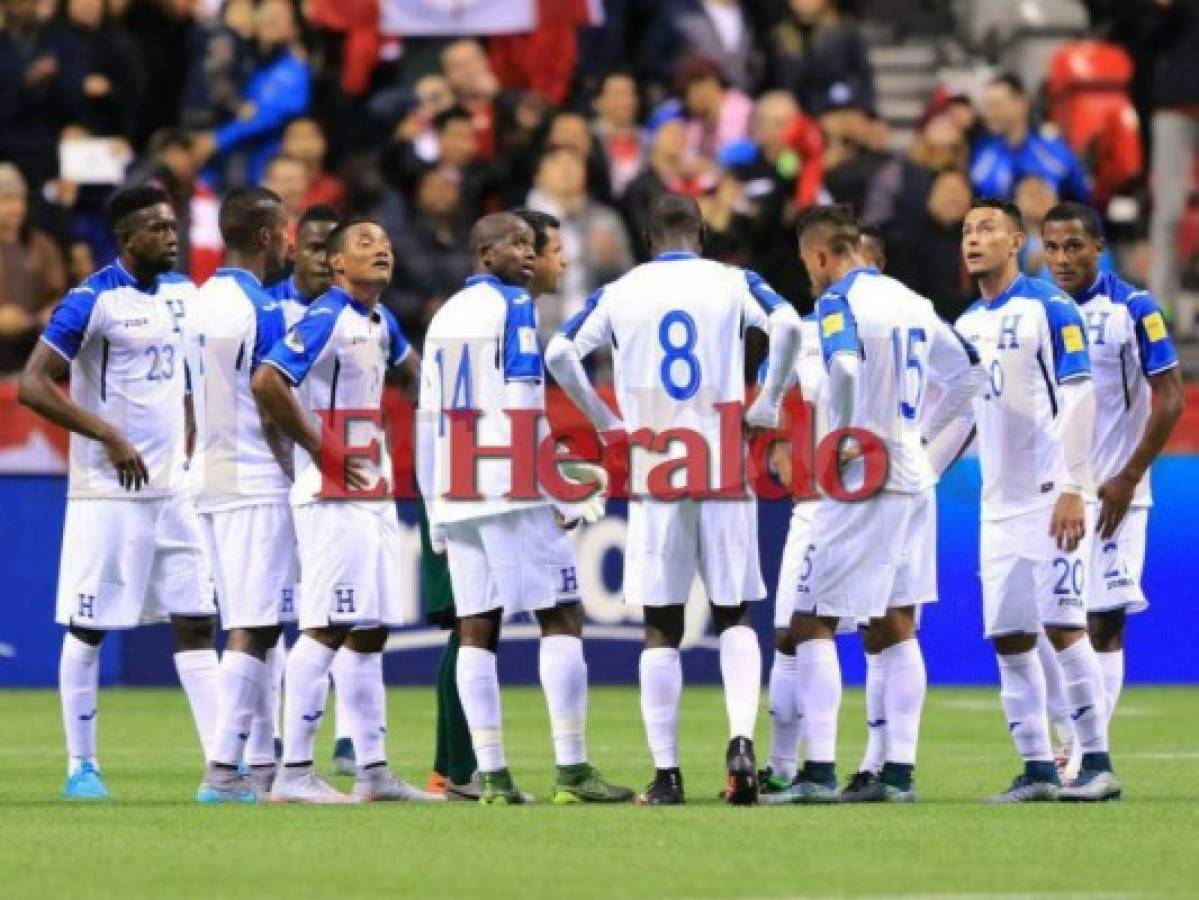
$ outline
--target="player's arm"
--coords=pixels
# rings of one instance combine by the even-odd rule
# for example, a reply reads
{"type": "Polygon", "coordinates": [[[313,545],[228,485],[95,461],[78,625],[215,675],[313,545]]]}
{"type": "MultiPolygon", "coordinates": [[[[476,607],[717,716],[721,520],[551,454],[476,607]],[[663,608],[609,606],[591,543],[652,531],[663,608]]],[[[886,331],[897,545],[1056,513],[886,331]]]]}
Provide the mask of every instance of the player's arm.
{"type": "Polygon", "coordinates": [[[1093,489],[1092,456],[1094,433],[1095,401],[1083,320],[1074,302],[1063,296],[1055,296],[1045,304],[1057,389],[1058,413],[1055,430],[1061,446],[1066,472],[1066,480],[1059,488],[1059,495],[1051,516],[1050,533],[1063,551],[1072,552],[1085,534],[1085,511],[1084,494],[1093,489]]]}
{"type": "Polygon", "coordinates": [[[1177,355],[1168,334],[1161,312],[1147,294],[1130,301],[1129,310],[1133,317],[1142,369],[1151,389],[1151,412],[1140,440],[1120,472],[1103,483],[1098,490],[1101,506],[1096,532],[1105,540],[1113,535],[1126,514],[1138,485],[1146,475],[1152,463],[1161,453],[1182,413],[1185,401],[1183,385],[1177,355]]]}
{"type": "Polygon", "coordinates": [[[743,273],[745,294],[743,304],[746,324],[764,331],[769,337],[769,348],[759,396],[745,413],[745,424],[751,428],[778,428],[781,404],[787,386],[787,382],[794,372],[800,348],[800,319],[791,304],[775,291],[755,272],[746,269],[743,273]]]}
{"type": "Polygon", "coordinates": [[[414,387],[419,390],[421,372],[420,357],[411,346],[394,315],[389,308],[379,304],[378,309],[388,326],[388,347],[386,380],[409,388],[409,392],[414,387]]]}
{"type": "MultiPolygon", "coordinates": [[[[253,348],[251,356],[251,372],[257,372],[267,355],[286,334],[285,320],[278,303],[268,308],[255,306],[255,328],[253,348]]],[[[252,392],[254,397],[264,440],[277,463],[288,479],[294,481],[294,466],[293,441],[266,411],[256,392],[252,392]]]]}
{"type": "Polygon", "coordinates": [[[148,470],[139,453],[118,429],[75,402],[59,388],[57,382],[67,379],[70,362],[78,353],[89,330],[97,297],[93,289],[83,287],[70,291],[54,310],[41,338],[27,362],[19,381],[18,395],[19,401],[47,420],[70,431],[101,443],[110,462],[117,470],[119,484],[128,490],[140,490],[149,480],[148,470]]]}
{"type": "Polygon", "coordinates": [[[607,432],[624,431],[624,424],[618,416],[612,412],[595,391],[582,364],[583,358],[598,348],[611,343],[611,325],[606,304],[602,302],[603,293],[602,289],[588,298],[583,310],[566,322],[560,332],[552,338],[545,350],[545,365],[560,386],[601,435],[607,432]]]}
{"type": "Polygon", "coordinates": [[[827,391],[829,426],[834,433],[849,428],[853,420],[857,391],[861,373],[861,345],[852,311],[846,299],[836,295],[824,295],[817,303],[818,324],[823,357],[828,374],[827,391]]]}
{"type": "Polygon", "coordinates": [[[968,410],[986,379],[979,354],[972,344],[946,323],[936,320],[932,329],[932,338],[929,348],[929,382],[939,388],[938,395],[925,412],[924,438],[931,443],[968,410]]]}

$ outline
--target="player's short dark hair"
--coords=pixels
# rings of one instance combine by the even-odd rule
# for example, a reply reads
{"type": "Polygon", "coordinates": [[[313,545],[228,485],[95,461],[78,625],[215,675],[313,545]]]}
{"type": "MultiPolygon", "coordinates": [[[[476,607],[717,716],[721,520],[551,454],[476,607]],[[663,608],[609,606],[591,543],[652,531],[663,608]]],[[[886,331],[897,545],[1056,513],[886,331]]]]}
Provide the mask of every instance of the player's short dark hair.
{"type": "Polygon", "coordinates": [[[382,226],[377,220],[367,216],[356,216],[337,225],[329,234],[326,240],[326,252],[330,256],[343,250],[346,238],[350,229],[361,224],[370,224],[382,226]]]}
{"type": "Polygon", "coordinates": [[[880,227],[874,225],[859,223],[859,232],[861,238],[867,238],[875,242],[881,250],[885,251],[886,247],[886,239],[880,227]]]}
{"type": "Polygon", "coordinates": [[[1016,74],[1009,71],[1005,71],[995,76],[988,84],[989,87],[1002,85],[1007,87],[1015,96],[1024,97],[1027,95],[1027,91],[1021,78],[1016,74]]]}
{"type": "Polygon", "coordinates": [[[254,252],[256,235],[260,229],[271,226],[282,214],[281,199],[275,192],[260,186],[244,186],[231,189],[222,200],[218,215],[218,227],[225,245],[237,251],[254,252]]]}
{"type": "Polygon", "coordinates": [[[1073,201],[1062,201],[1053,206],[1044,217],[1042,228],[1050,222],[1070,222],[1077,221],[1081,223],[1086,233],[1092,238],[1097,240],[1103,238],[1103,230],[1101,221],[1097,213],[1092,207],[1073,201]]]}
{"type": "Polygon", "coordinates": [[[991,196],[985,196],[974,200],[971,204],[970,210],[981,209],[993,209],[1002,212],[1015,227],[1018,232],[1025,233],[1025,227],[1022,214],[1014,202],[1003,198],[991,196]]]}
{"type": "Polygon", "coordinates": [[[860,225],[852,207],[846,204],[831,204],[811,207],[801,218],[797,225],[797,239],[802,242],[807,234],[819,230],[825,243],[833,253],[841,256],[858,249],[862,233],[860,225]]]}
{"type": "Polygon", "coordinates": [[[307,225],[316,222],[322,223],[329,222],[336,225],[341,223],[341,216],[333,207],[327,204],[317,204],[306,209],[297,222],[297,233],[307,225]]]}
{"type": "Polygon", "coordinates": [[[650,205],[647,231],[652,238],[660,238],[678,235],[700,235],[703,228],[703,217],[697,201],[692,196],[668,193],[655,198],[650,205]]]}
{"type": "Polygon", "coordinates": [[[552,215],[538,210],[525,208],[512,209],[512,214],[520,218],[530,226],[534,233],[534,251],[539,255],[544,251],[549,239],[549,229],[561,229],[560,219],[552,215]]]}
{"type": "Polygon", "coordinates": [[[434,130],[439,134],[445,130],[449,124],[455,121],[460,120],[465,121],[469,125],[472,121],[471,115],[462,105],[455,104],[435,114],[432,118],[432,125],[434,130]]]}
{"type": "Polygon", "coordinates": [[[132,215],[142,210],[161,204],[170,205],[170,198],[164,190],[151,184],[145,184],[122,189],[113,194],[107,205],[107,217],[112,228],[117,231],[121,230],[123,222],[132,215]]]}

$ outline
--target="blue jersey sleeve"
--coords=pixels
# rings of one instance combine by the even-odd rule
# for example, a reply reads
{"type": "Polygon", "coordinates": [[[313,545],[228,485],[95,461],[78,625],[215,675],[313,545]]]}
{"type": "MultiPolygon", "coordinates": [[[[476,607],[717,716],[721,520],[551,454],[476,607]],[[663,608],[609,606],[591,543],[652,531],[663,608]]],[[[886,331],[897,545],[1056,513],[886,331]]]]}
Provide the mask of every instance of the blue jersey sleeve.
{"type": "Polygon", "coordinates": [[[1085,326],[1082,316],[1074,302],[1062,294],[1052,294],[1043,301],[1051,340],[1055,377],[1059,384],[1078,377],[1088,376],[1091,371],[1085,326]]]}
{"type": "Polygon", "coordinates": [[[294,386],[302,383],[332,335],[340,311],[324,303],[317,302],[312,305],[281,340],[277,341],[263,359],[264,363],[271,365],[283,373],[294,386]]]}
{"type": "Polygon", "coordinates": [[[410,352],[410,345],[399,324],[391,310],[381,304],[377,307],[380,312],[388,330],[388,352],[387,363],[390,368],[400,365],[410,352]]]}
{"type": "Polygon", "coordinates": [[[846,298],[837,294],[824,294],[817,303],[817,314],[819,322],[819,332],[823,357],[826,367],[833,356],[843,352],[859,354],[861,349],[855,318],[846,298]]]}
{"type": "Polygon", "coordinates": [[[41,338],[68,360],[73,360],[80,350],[98,295],[94,289],[82,285],[68,292],[53,312],[41,338]]]}
{"type": "Polygon", "coordinates": [[[1177,365],[1179,361],[1175,348],[1169,335],[1163,315],[1153,297],[1147,292],[1141,291],[1130,295],[1127,302],[1135,333],[1142,371],[1147,378],[1160,373],[1177,365]]]}
{"type": "Polygon", "coordinates": [[[286,335],[286,326],[280,301],[272,300],[268,302],[254,302],[255,320],[256,325],[254,345],[251,360],[251,371],[256,370],[273,348],[286,335]]]}
{"type": "Polygon", "coordinates": [[[506,311],[502,349],[503,355],[503,373],[506,381],[540,381],[543,376],[543,360],[538,338],[535,308],[531,298],[524,289],[505,286],[502,291],[506,305],[506,311]]]}
{"type": "Polygon", "coordinates": [[[583,308],[568,319],[560,329],[560,333],[569,339],[573,340],[589,317],[595,310],[603,293],[603,287],[594,292],[585,300],[583,308]]]}
{"type": "Polygon", "coordinates": [[[775,291],[762,277],[752,270],[744,270],[744,274],[747,284],[750,293],[761,307],[764,313],[768,315],[779,306],[786,303],[785,299],[775,291]]]}

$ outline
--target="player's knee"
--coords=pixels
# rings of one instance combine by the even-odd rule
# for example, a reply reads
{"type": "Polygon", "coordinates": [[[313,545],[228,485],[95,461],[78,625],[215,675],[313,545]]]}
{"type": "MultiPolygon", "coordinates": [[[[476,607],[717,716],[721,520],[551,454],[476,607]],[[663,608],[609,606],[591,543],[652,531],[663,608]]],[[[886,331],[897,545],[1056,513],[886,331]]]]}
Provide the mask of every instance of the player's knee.
{"type": "Polygon", "coordinates": [[[774,646],[777,651],[786,655],[794,655],[796,647],[796,643],[789,629],[776,629],[775,634],[774,646]]]}
{"type": "Polygon", "coordinates": [[[1005,656],[1025,653],[1031,651],[1036,647],[1037,635],[1033,634],[1020,633],[1001,636],[994,639],[994,645],[997,653],[1005,656]]]}
{"type": "Polygon", "coordinates": [[[735,607],[724,607],[713,604],[711,608],[714,627],[718,635],[729,628],[737,626],[750,624],[749,604],[744,602],[735,607]]]}
{"type": "Polygon", "coordinates": [[[838,619],[811,615],[797,614],[792,619],[790,630],[793,639],[796,645],[812,640],[831,640],[835,638],[838,619]]]}
{"type": "Polygon", "coordinates": [[[75,625],[71,625],[68,630],[70,634],[78,640],[92,647],[99,646],[102,642],[105,636],[106,632],[90,629],[83,628],[75,625]]]}
{"type": "Polygon", "coordinates": [[[871,622],[869,626],[859,629],[865,654],[875,655],[880,653],[895,642],[890,641],[890,635],[882,620],[876,620],[871,622]]]}
{"type": "Polygon", "coordinates": [[[381,653],[385,647],[388,635],[387,627],[379,626],[380,627],[352,630],[346,638],[344,645],[353,652],[365,654],[372,653],[381,653]]]}
{"type": "Polygon", "coordinates": [[[216,618],[211,616],[196,617],[192,616],[174,616],[171,621],[175,637],[176,648],[180,651],[185,651],[209,649],[215,647],[216,623],[216,618]]]}
{"type": "Polygon", "coordinates": [[[1088,631],[1092,645],[1097,652],[1115,652],[1123,650],[1124,615],[1123,610],[1110,613],[1100,613],[1088,615],[1088,631]]]}
{"type": "Polygon", "coordinates": [[[583,628],[584,617],[581,603],[576,602],[556,606],[535,612],[543,637],[556,636],[581,637],[583,628]]]}
{"type": "Polygon", "coordinates": [[[684,608],[680,606],[669,606],[665,607],[645,607],[645,644],[647,648],[677,648],[681,645],[684,629],[684,608]]]}
{"type": "Polygon", "coordinates": [[[459,622],[462,646],[483,649],[495,652],[498,648],[502,610],[496,610],[483,614],[460,617],[459,622]]]}
{"type": "Polygon", "coordinates": [[[1045,632],[1050,642],[1056,651],[1060,653],[1087,637],[1086,629],[1079,628],[1045,627],[1045,632]]]}

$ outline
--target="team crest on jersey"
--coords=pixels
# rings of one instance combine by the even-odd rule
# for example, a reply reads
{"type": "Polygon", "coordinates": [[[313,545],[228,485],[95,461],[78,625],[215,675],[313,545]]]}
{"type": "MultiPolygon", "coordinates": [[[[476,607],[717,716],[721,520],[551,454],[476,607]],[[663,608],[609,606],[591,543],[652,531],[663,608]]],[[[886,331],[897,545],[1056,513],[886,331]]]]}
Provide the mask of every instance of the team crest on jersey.
{"type": "Polygon", "coordinates": [[[838,312],[828,315],[822,319],[822,333],[825,338],[830,337],[844,330],[845,324],[843,313],[838,312]]]}
{"type": "Polygon", "coordinates": [[[1142,320],[1145,331],[1149,341],[1154,342],[1164,340],[1167,336],[1167,332],[1161,312],[1155,311],[1142,320]]]}
{"type": "Polygon", "coordinates": [[[1062,328],[1062,336],[1064,348],[1068,352],[1079,352],[1083,350],[1085,346],[1085,341],[1081,329],[1076,325],[1068,325],[1062,328]]]}

